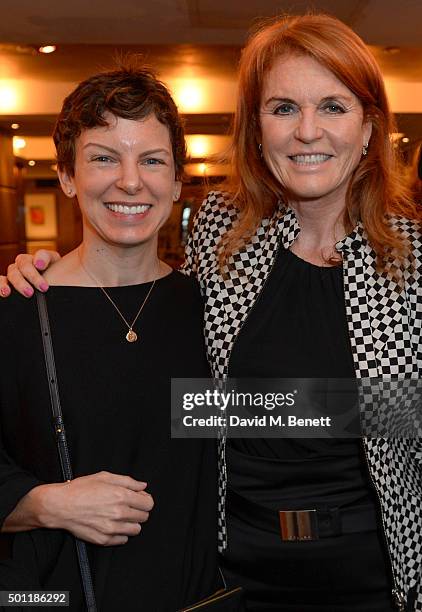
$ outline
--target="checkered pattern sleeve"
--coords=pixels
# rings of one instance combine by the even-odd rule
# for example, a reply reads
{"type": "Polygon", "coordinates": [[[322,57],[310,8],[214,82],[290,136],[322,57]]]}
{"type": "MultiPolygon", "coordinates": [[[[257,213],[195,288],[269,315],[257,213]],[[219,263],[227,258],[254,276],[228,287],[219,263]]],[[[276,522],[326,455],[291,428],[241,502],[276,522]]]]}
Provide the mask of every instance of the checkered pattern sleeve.
{"type": "Polygon", "coordinates": [[[193,221],[193,226],[188,239],[185,249],[185,258],[180,271],[189,276],[197,275],[198,264],[197,266],[198,258],[198,238],[200,234],[200,226],[204,216],[204,210],[207,204],[207,199],[205,199],[196,214],[193,221]]]}
{"type": "Polygon", "coordinates": [[[185,261],[181,268],[181,272],[199,277],[199,281],[203,281],[201,271],[206,274],[208,268],[218,266],[218,245],[221,239],[232,226],[233,222],[237,216],[237,211],[231,204],[228,194],[216,191],[210,191],[195,216],[192,229],[185,250],[185,261]]]}
{"type": "Polygon", "coordinates": [[[406,236],[411,244],[413,264],[410,273],[407,271],[405,275],[406,281],[406,295],[409,306],[409,324],[411,332],[411,338],[412,344],[416,357],[418,366],[419,374],[422,375],[422,286],[421,282],[422,278],[422,242],[421,229],[418,223],[406,219],[401,221],[400,229],[406,236]]]}

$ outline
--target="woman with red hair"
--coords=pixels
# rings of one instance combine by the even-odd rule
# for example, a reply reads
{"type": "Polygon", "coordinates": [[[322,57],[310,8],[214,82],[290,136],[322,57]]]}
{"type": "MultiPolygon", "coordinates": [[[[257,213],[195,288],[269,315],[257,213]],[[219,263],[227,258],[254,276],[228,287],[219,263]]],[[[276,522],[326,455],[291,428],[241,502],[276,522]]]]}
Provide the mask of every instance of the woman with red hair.
{"type": "MultiPolygon", "coordinates": [[[[419,377],[422,369],[420,264],[421,246],[419,214],[406,189],[389,135],[394,129],[380,69],[361,39],[340,21],[327,15],[286,16],[266,24],[251,38],[242,54],[231,158],[233,172],[228,192],[210,192],[199,212],[187,250],[186,272],[197,276],[205,299],[205,329],[209,357],[216,378],[271,378],[410,379],[419,377]]],[[[246,588],[249,611],[329,612],[422,611],[422,548],[421,437],[371,437],[366,429],[364,439],[220,439],[220,541],[227,580],[246,588]]],[[[25,258],[20,258],[21,270],[39,287],[40,278],[25,258]]],[[[22,290],[28,288],[12,265],[9,278],[22,290]]]]}
{"type": "MultiPolygon", "coordinates": [[[[420,229],[417,209],[410,198],[389,135],[395,130],[379,68],[361,39],[340,21],[322,14],[280,18],[258,30],[244,49],[240,65],[239,92],[231,153],[233,173],[227,193],[210,193],[200,212],[187,250],[187,267],[198,277],[206,297],[206,324],[209,352],[216,376],[242,378],[398,378],[419,376],[422,368],[421,353],[420,229]]],[[[246,588],[250,610],[326,611],[384,611],[392,609],[422,610],[421,571],[422,549],[421,493],[421,439],[403,440],[391,434],[391,438],[337,439],[223,439],[220,486],[226,502],[219,529],[227,577],[246,588]],[[301,537],[300,521],[314,523],[301,537]],[[290,521],[294,528],[282,529],[290,521]]]]}

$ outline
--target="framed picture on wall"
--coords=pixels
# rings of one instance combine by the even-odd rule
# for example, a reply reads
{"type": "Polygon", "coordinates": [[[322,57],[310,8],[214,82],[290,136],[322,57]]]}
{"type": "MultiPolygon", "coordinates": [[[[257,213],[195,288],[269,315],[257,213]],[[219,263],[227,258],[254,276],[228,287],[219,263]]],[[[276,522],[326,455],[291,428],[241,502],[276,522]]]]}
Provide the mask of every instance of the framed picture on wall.
{"type": "Polygon", "coordinates": [[[25,228],[27,241],[53,240],[57,240],[57,225],[56,202],[56,197],[54,193],[27,193],[25,196],[25,228]]]}
{"type": "Polygon", "coordinates": [[[45,223],[45,211],[44,207],[35,205],[36,206],[33,205],[29,206],[29,211],[30,221],[32,225],[44,225],[45,223]]]}

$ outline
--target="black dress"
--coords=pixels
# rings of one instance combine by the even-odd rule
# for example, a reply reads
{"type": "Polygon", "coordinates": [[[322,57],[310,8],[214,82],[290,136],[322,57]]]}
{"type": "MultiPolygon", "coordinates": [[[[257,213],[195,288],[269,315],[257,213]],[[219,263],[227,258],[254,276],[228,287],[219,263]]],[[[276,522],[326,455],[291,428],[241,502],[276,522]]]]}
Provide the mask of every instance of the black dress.
{"type": "MultiPolygon", "coordinates": [[[[248,523],[231,508],[229,494],[227,507],[228,549],[224,559],[225,573],[228,581],[245,586],[248,598],[248,611],[327,612],[385,612],[392,609],[390,601],[390,577],[383,537],[375,519],[373,529],[308,542],[286,542],[277,534],[248,523]]],[[[229,375],[234,378],[355,378],[345,313],[341,267],[318,267],[302,260],[289,251],[281,248],[267,282],[243,327],[234,346],[230,360],[229,375]]],[[[283,510],[339,508],[363,508],[376,515],[378,504],[369,476],[360,439],[229,439],[227,445],[228,488],[244,499],[274,511],[283,510]]]]}
{"type": "MultiPolygon", "coordinates": [[[[139,610],[170,612],[210,594],[219,587],[216,558],[216,453],[214,440],[170,440],[170,377],[207,377],[209,372],[203,345],[201,297],[195,282],[175,271],[157,282],[135,327],[140,339],[131,345],[125,338],[127,330],[112,306],[98,288],[50,287],[47,297],[62,405],[75,477],[105,470],[146,481],[156,504],[139,534],[123,546],[105,547],[88,545],[99,610],[107,612],[139,610]]],[[[0,524],[22,496],[38,483],[62,481],[51,423],[51,410],[35,299],[27,300],[16,294],[0,304],[0,336],[2,340],[2,360],[0,392],[0,524]]],[[[43,589],[70,590],[71,610],[84,610],[73,537],[67,532],[39,529],[15,535],[13,539],[13,562],[31,575],[39,575],[43,589]]],[[[128,320],[132,320],[151,285],[147,284],[110,288],[109,292],[128,320]]],[[[3,565],[5,573],[9,568],[7,560],[3,565]]]]}

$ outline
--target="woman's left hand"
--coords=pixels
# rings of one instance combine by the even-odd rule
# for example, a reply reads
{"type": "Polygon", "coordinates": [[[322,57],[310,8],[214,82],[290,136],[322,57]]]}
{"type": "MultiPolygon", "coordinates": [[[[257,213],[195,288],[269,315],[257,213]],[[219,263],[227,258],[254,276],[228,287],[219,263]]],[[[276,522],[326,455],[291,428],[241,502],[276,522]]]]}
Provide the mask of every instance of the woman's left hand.
{"type": "Polygon", "coordinates": [[[54,529],[66,529],[80,539],[102,546],[125,544],[131,536],[139,535],[141,528],[141,524],[147,521],[154,504],[152,496],[145,491],[147,483],[133,479],[129,476],[102,471],[98,473],[77,478],[68,483],[56,483],[37,486],[24,496],[4,522],[3,531],[23,531],[40,527],[54,529]]]}

